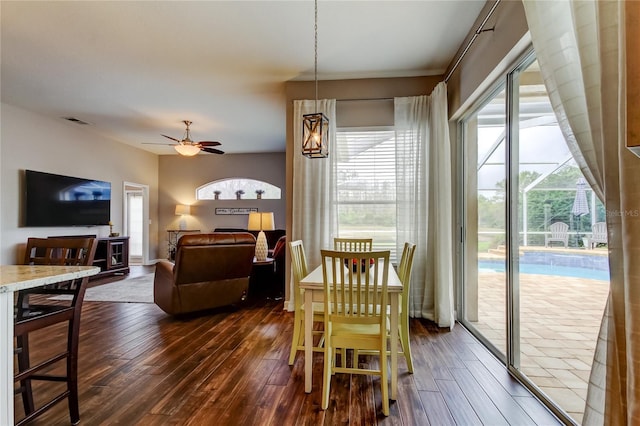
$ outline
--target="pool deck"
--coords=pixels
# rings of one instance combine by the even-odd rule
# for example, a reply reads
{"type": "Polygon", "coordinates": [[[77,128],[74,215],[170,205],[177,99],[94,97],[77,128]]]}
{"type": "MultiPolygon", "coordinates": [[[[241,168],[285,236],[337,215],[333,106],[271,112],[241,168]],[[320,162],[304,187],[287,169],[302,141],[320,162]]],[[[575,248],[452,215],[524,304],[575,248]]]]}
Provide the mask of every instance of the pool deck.
{"type": "MultiPolygon", "coordinates": [[[[521,369],[535,384],[579,423],[582,419],[589,377],[597,336],[609,289],[609,282],[600,280],[548,275],[520,274],[520,299],[521,369]]],[[[471,323],[497,347],[504,353],[506,337],[505,322],[505,307],[505,274],[499,272],[481,271],[478,276],[478,322],[471,323]]],[[[606,249],[548,249],[532,246],[531,249],[583,255],[607,256],[606,249]]],[[[500,257],[494,253],[482,259],[495,259],[500,257]]],[[[520,247],[524,251],[530,248],[520,247]]]]}

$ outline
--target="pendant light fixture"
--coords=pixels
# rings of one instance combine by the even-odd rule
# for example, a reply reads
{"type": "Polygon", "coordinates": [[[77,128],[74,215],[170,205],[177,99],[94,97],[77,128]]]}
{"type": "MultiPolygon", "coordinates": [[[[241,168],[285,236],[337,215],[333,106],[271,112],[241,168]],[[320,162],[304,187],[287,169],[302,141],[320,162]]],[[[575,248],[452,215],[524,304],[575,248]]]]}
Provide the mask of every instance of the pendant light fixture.
{"type": "Polygon", "coordinates": [[[179,144],[178,144],[174,146],[174,148],[180,155],[185,156],[193,156],[197,155],[200,151],[201,149],[197,145],[179,144]]]}
{"type": "Polygon", "coordinates": [[[317,0],[314,0],[315,9],[314,20],[314,50],[315,54],[314,61],[315,101],[315,113],[303,115],[302,154],[309,158],[326,158],[329,154],[328,148],[329,142],[329,120],[322,112],[318,112],[318,93],[317,64],[318,60],[317,47],[317,0]]]}

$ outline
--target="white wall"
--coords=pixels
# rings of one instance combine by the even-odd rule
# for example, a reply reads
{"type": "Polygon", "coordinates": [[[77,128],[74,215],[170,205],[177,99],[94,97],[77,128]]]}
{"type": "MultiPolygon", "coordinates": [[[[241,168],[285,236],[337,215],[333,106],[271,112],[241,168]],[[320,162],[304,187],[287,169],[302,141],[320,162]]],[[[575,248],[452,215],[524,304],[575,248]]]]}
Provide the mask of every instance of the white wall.
{"type": "Polygon", "coordinates": [[[256,207],[260,211],[269,211],[274,213],[275,225],[277,229],[284,229],[286,221],[285,212],[285,178],[285,152],[277,153],[233,154],[216,155],[210,154],[200,154],[194,157],[186,157],[171,155],[160,156],[159,167],[159,203],[158,207],[159,217],[159,235],[161,247],[160,257],[166,254],[167,229],[178,229],[180,217],[175,215],[175,204],[184,204],[191,205],[191,215],[185,217],[188,229],[197,229],[204,233],[219,227],[246,228],[248,215],[215,215],[215,207],[236,208],[256,207]],[[209,182],[225,178],[246,178],[264,181],[281,188],[283,197],[279,200],[256,199],[238,200],[206,200],[196,201],[195,192],[197,188],[209,182]]]}
{"type": "Polygon", "coordinates": [[[30,228],[20,226],[22,210],[21,181],[24,169],[28,169],[58,174],[109,181],[112,185],[111,215],[115,232],[122,232],[122,215],[123,181],[150,185],[150,237],[149,258],[156,259],[158,248],[157,230],[158,170],[158,156],[89,132],[81,126],[59,119],[50,118],[2,103],[0,160],[0,264],[9,264],[21,261],[18,257],[21,248],[29,236],[40,237],[59,235],[95,234],[107,237],[109,230],[108,226],[66,228],[62,227],[30,228]]]}

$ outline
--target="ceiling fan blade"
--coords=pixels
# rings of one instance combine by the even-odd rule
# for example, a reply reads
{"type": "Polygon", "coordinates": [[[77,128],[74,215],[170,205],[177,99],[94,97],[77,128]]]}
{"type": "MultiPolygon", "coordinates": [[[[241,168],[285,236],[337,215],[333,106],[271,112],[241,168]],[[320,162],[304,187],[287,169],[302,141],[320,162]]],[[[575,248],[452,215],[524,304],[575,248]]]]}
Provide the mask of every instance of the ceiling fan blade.
{"type": "Polygon", "coordinates": [[[220,150],[212,148],[210,148],[202,147],[201,150],[209,153],[220,154],[224,154],[224,152],[220,150]]]}
{"type": "Polygon", "coordinates": [[[142,144],[160,145],[167,146],[174,146],[177,144],[163,143],[146,143],[144,142],[142,144]]]}
{"type": "Polygon", "coordinates": [[[196,143],[200,144],[202,146],[217,146],[221,145],[221,143],[217,141],[201,141],[196,143]]]}
{"type": "Polygon", "coordinates": [[[163,136],[169,139],[177,142],[180,143],[181,141],[175,138],[162,134],[162,136],[163,136]]]}

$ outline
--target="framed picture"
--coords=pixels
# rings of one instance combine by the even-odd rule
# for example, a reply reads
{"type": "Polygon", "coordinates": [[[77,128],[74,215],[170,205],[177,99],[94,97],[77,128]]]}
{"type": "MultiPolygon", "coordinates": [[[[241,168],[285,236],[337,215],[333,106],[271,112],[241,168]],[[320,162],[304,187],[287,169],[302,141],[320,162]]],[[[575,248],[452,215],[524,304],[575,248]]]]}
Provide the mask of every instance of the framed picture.
{"type": "Polygon", "coordinates": [[[252,212],[258,212],[258,208],[215,208],[215,214],[218,215],[247,215],[252,212]]]}

